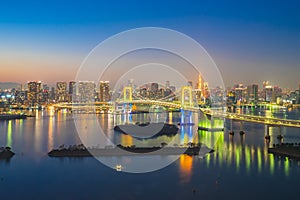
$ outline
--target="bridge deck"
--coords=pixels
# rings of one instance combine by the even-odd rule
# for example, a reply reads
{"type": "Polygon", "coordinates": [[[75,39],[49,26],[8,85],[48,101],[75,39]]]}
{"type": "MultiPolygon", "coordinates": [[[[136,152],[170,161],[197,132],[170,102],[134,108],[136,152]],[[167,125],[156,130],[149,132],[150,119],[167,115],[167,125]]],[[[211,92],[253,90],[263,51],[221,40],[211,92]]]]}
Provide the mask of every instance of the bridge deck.
{"type": "Polygon", "coordinates": [[[224,113],[216,112],[214,113],[213,114],[211,110],[205,109],[207,110],[202,110],[203,113],[209,115],[220,116],[229,119],[237,121],[242,121],[256,123],[265,124],[273,126],[280,126],[293,127],[300,128],[300,120],[283,119],[277,118],[273,118],[261,116],[250,115],[231,113],[230,112],[224,113]]]}

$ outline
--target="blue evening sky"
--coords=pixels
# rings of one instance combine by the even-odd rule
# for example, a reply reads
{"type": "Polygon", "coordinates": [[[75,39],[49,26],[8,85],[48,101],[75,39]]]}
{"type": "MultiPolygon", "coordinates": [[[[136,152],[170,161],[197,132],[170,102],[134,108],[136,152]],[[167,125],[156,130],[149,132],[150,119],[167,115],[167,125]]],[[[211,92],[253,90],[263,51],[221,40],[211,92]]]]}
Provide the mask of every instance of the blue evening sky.
{"type": "Polygon", "coordinates": [[[114,34],[133,28],[149,26],[155,26],[169,28],[179,31],[195,39],[205,48],[215,61],[220,70],[226,85],[230,86],[235,83],[242,82],[246,84],[256,83],[260,84],[265,80],[269,80],[272,84],[295,89],[299,83],[300,65],[300,1],[279,1],[275,0],[257,1],[215,1],[211,0],[185,1],[94,1],[90,0],[80,1],[60,1],[56,0],[48,1],[39,1],[27,0],[25,1],[0,1],[0,82],[7,81],[25,82],[29,80],[36,80],[40,79],[45,82],[54,82],[58,80],[70,80],[74,78],[77,69],[86,55],[100,42],[114,34]]]}

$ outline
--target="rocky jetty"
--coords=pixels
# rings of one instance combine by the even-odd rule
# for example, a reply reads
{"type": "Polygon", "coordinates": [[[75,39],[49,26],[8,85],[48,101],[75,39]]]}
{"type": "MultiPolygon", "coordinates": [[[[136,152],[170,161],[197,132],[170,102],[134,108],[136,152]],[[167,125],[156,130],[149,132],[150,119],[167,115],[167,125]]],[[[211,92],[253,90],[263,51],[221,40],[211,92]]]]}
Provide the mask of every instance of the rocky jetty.
{"type": "Polygon", "coordinates": [[[10,147],[0,147],[0,160],[3,159],[9,159],[15,155],[16,154],[12,152],[10,147]]]}
{"type": "Polygon", "coordinates": [[[299,160],[300,162],[300,142],[299,144],[295,143],[283,143],[281,144],[273,145],[273,148],[268,148],[268,153],[271,153],[278,156],[282,156],[287,157],[293,159],[299,160]]]}

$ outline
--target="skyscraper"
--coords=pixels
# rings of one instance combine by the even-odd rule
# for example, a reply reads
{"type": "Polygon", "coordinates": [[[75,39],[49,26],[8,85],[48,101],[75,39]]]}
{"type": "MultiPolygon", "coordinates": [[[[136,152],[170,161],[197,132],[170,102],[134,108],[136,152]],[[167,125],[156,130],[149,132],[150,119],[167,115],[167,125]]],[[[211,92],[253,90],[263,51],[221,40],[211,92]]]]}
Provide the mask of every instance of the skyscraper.
{"type": "Polygon", "coordinates": [[[34,104],[39,103],[39,95],[41,91],[41,81],[32,81],[27,83],[28,85],[27,99],[30,105],[31,103],[32,107],[34,104]]]}
{"type": "Polygon", "coordinates": [[[266,102],[272,102],[273,100],[273,87],[270,85],[266,85],[264,89],[264,97],[266,102]]]}
{"type": "Polygon", "coordinates": [[[72,81],[70,81],[69,84],[69,94],[71,95],[76,92],[75,90],[75,86],[76,82],[72,81]]]}
{"type": "Polygon", "coordinates": [[[242,103],[246,102],[246,100],[247,88],[243,87],[244,86],[240,84],[239,87],[234,89],[235,93],[235,103],[242,103]]]}
{"type": "Polygon", "coordinates": [[[78,89],[76,90],[78,93],[76,100],[76,101],[84,103],[90,103],[95,101],[95,83],[92,81],[79,81],[78,84],[78,89]]]}
{"type": "Polygon", "coordinates": [[[67,83],[65,82],[57,82],[56,87],[57,85],[56,90],[57,88],[56,93],[56,98],[57,102],[66,102],[67,100],[67,83]]]}
{"type": "Polygon", "coordinates": [[[110,95],[109,91],[110,93],[109,81],[100,81],[100,91],[99,95],[100,95],[99,97],[100,101],[105,102],[110,101],[110,95]]]}
{"type": "Polygon", "coordinates": [[[265,102],[266,101],[270,102],[272,101],[272,97],[273,87],[271,86],[269,81],[264,81],[263,84],[262,96],[265,102]]]}
{"type": "Polygon", "coordinates": [[[206,100],[209,96],[210,97],[209,87],[208,86],[208,82],[204,82],[203,87],[203,95],[202,95],[206,100]]]}
{"type": "Polygon", "coordinates": [[[258,86],[257,84],[254,84],[247,86],[247,102],[251,102],[256,103],[258,100],[258,86]]]}
{"type": "Polygon", "coordinates": [[[201,96],[202,97],[204,93],[204,80],[201,74],[199,74],[198,77],[197,88],[195,88],[201,91],[200,97],[201,96]]]}
{"type": "Polygon", "coordinates": [[[150,94],[150,98],[157,98],[159,86],[158,83],[151,83],[150,94]]]}
{"type": "Polygon", "coordinates": [[[69,102],[72,102],[73,100],[73,95],[76,95],[76,82],[72,81],[70,81],[69,84],[68,99],[69,102]]]}

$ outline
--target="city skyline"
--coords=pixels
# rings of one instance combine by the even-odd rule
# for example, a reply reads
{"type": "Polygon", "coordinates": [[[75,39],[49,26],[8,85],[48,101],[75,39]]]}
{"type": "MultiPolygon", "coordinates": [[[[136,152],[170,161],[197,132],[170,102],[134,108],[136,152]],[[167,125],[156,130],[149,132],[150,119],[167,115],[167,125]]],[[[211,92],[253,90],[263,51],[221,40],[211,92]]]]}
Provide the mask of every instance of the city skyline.
{"type": "Polygon", "coordinates": [[[273,85],[268,81],[263,82],[262,88],[257,84],[246,85],[240,84],[236,84],[229,88],[223,88],[218,86],[214,88],[210,88],[203,78],[199,73],[197,82],[194,85],[193,81],[188,81],[180,87],[174,85],[167,79],[164,84],[157,82],[151,82],[140,85],[136,85],[133,79],[127,80],[125,84],[112,88],[110,81],[103,81],[101,80],[97,83],[93,81],[72,81],[66,82],[62,81],[56,82],[56,86],[53,87],[39,81],[28,81],[27,84],[20,88],[14,88],[10,90],[0,90],[0,102],[9,103],[9,104],[38,105],[65,102],[112,102],[118,99],[133,99],[132,93],[135,99],[141,100],[178,101],[178,98],[188,94],[192,95],[194,100],[199,102],[208,106],[213,102],[223,102],[225,99],[227,106],[246,104],[256,105],[260,102],[270,103],[280,105],[300,104],[300,84],[297,90],[283,89],[279,86],[273,85]]]}
{"type": "Polygon", "coordinates": [[[61,0],[1,1],[0,10],[0,194],[1,199],[141,199],[145,200],[174,199],[241,199],[245,200],[292,199],[299,196],[300,152],[300,0],[294,0],[225,0],[175,0],[153,1],[87,0],[83,1],[61,0]]]}
{"type": "Polygon", "coordinates": [[[63,80],[73,80],[80,65],[89,52],[102,41],[113,35],[131,28],[150,26],[166,27],[183,33],[191,37],[201,44],[207,50],[218,66],[226,86],[242,82],[246,84],[259,83],[265,80],[285,88],[297,89],[299,82],[298,75],[300,71],[299,64],[299,18],[297,14],[299,3],[292,1],[286,4],[279,1],[249,2],[251,1],[235,2],[230,1],[204,2],[189,1],[183,4],[178,4],[166,2],[147,4],[148,9],[144,12],[139,11],[145,7],[134,1],[125,10],[122,4],[94,2],[88,2],[83,4],[67,3],[59,7],[54,3],[27,1],[24,3],[20,2],[13,5],[8,2],[2,4],[0,10],[0,39],[1,45],[0,52],[1,82],[15,81],[23,83],[27,81],[36,79],[37,73],[42,82],[55,83],[54,79],[63,80]]]}
{"type": "MultiPolygon", "coordinates": [[[[2,90],[21,89],[27,89],[27,86],[29,82],[40,82],[47,85],[49,87],[56,87],[57,83],[62,82],[68,83],[69,84],[70,82],[74,82],[74,79],[68,80],[59,80],[54,82],[48,83],[50,82],[44,82],[38,79],[33,79],[35,80],[29,80],[25,82],[20,83],[16,82],[0,82],[0,91],[2,90]],[[1,89],[1,84],[5,84],[4,88],[1,89]],[[8,85],[10,86],[5,86],[8,85]]],[[[296,90],[300,88],[300,83],[295,85],[293,88],[286,88],[276,83],[274,83],[268,80],[263,80],[259,82],[254,82],[247,84],[243,82],[236,82],[231,85],[225,85],[225,90],[234,88],[239,85],[241,85],[244,87],[250,86],[256,84],[254,85],[258,85],[259,90],[264,88],[264,83],[267,82],[269,86],[275,87],[279,87],[283,89],[294,90],[296,90]]],[[[191,81],[193,80],[188,80],[185,85],[189,85],[193,88],[197,88],[202,87],[198,84],[197,80],[191,81]],[[189,84],[193,83],[192,84],[192,85],[189,84]]],[[[98,84],[101,82],[108,82],[111,84],[110,80],[100,80],[98,84]]],[[[148,82],[142,83],[142,85],[154,83],[156,81],[151,81],[153,82],[148,82]]],[[[134,83],[134,79],[130,79],[126,81],[133,81],[134,83]]],[[[124,82],[123,86],[130,84],[124,82]]],[[[171,83],[170,82],[169,80],[165,80],[164,83],[167,82],[171,83]]],[[[79,80],[82,81],[91,81],[89,80],[79,80]]],[[[214,89],[214,87],[210,88],[208,89],[214,89]]],[[[218,87],[220,86],[215,86],[218,87]]]]}

